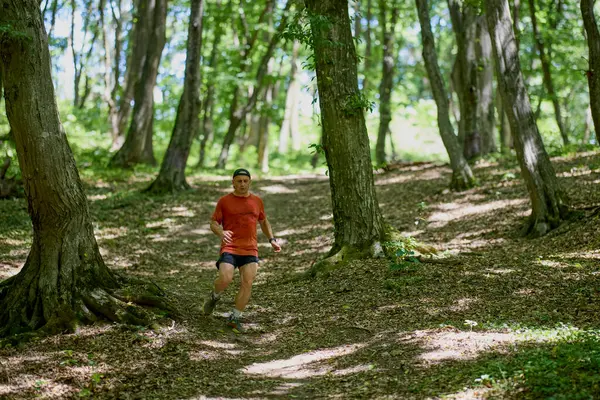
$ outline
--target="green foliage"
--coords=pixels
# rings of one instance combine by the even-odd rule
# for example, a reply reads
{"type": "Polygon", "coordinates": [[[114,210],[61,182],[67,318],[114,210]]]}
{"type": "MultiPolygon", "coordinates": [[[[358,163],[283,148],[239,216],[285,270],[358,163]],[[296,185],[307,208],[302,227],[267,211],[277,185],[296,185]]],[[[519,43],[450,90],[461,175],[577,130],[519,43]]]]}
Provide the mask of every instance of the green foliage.
{"type": "Polygon", "coordinates": [[[522,392],[524,398],[583,399],[595,398],[600,392],[600,337],[597,332],[573,332],[551,344],[539,346],[533,346],[523,349],[511,359],[495,362],[488,366],[488,372],[475,379],[473,383],[493,388],[491,398],[508,398],[522,392]]]}
{"type": "Polygon", "coordinates": [[[354,116],[358,115],[364,111],[372,112],[375,104],[374,102],[369,100],[362,92],[357,92],[347,97],[342,105],[342,109],[347,116],[354,116]]]}
{"type": "Polygon", "coordinates": [[[32,41],[32,37],[28,34],[16,29],[9,23],[0,24],[0,44],[7,43],[23,43],[32,41]]]}
{"type": "Polygon", "coordinates": [[[383,243],[384,251],[390,261],[390,270],[395,271],[410,269],[414,268],[416,264],[420,263],[419,259],[416,256],[415,251],[418,246],[417,241],[411,237],[407,237],[403,240],[389,241],[383,243]]]}

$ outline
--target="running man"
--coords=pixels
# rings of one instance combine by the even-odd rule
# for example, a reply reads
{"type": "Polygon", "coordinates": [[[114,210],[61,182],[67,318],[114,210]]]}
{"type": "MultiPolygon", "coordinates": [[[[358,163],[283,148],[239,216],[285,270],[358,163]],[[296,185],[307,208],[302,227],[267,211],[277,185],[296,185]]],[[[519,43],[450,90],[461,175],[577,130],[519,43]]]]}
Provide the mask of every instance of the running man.
{"type": "Polygon", "coordinates": [[[240,168],[234,171],[232,180],[233,192],[220,198],[213,213],[210,225],[211,231],[221,239],[220,257],[217,262],[218,276],[214,283],[214,288],[212,292],[205,300],[203,307],[204,315],[210,315],[214,309],[223,292],[233,280],[234,269],[238,268],[240,273],[241,285],[235,299],[235,305],[230,314],[227,324],[237,332],[244,332],[240,320],[241,316],[250,299],[252,285],[257,272],[258,266],[257,221],[262,231],[268,239],[274,251],[279,252],[281,248],[273,234],[271,226],[266,217],[262,200],[249,191],[251,184],[251,175],[247,169],[240,168]]]}

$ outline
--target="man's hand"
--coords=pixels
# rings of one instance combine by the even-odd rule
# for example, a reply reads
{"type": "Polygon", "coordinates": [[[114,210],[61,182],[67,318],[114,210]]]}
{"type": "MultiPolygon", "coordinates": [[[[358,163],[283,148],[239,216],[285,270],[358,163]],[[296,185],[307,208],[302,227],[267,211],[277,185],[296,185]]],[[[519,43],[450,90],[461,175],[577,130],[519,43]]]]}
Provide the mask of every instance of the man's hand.
{"type": "Polygon", "coordinates": [[[225,230],[224,230],[221,237],[222,241],[226,244],[231,244],[233,240],[233,231],[225,230]]]}
{"type": "Polygon", "coordinates": [[[277,241],[277,239],[270,241],[272,247],[276,253],[281,251],[281,247],[277,241]]]}

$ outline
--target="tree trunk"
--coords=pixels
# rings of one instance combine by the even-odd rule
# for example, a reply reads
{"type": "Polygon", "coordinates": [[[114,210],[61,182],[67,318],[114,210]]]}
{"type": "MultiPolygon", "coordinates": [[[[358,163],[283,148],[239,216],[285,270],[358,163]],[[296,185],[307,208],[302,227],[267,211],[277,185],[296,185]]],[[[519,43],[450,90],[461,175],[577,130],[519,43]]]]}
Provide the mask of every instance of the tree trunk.
{"type": "Polygon", "coordinates": [[[92,322],[99,318],[144,325],[147,321],[145,313],[127,303],[137,301],[160,305],[165,302],[159,297],[138,291],[136,295],[127,295],[121,289],[121,279],[110,271],[103,262],[94,235],[86,198],[64,130],[60,122],[52,82],[47,38],[37,0],[3,0],[0,26],[9,24],[19,34],[1,41],[0,60],[6,92],[6,104],[8,119],[13,130],[33,229],[33,243],[26,263],[18,274],[0,283],[0,337],[38,329],[48,333],[71,331],[81,322],[92,322]]]}
{"type": "Polygon", "coordinates": [[[156,0],[156,3],[149,2],[149,7],[153,5],[153,13],[150,25],[152,28],[150,37],[146,39],[148,43],[143,72],[135,92],[134,107],[132,121],[127,134],[125,142],[121,148],[113,157],[110,164],[114,166],[127,168],[139,163],[154,165],[156,164],[152,148],[154,106],[153,91],[156,84],[158,69],[162,53],[166,40],[166,28],[167,0],[156,0]]]}
{"type": "Polygon", "coordinates": [[[253,110],[259,95],[264,90],[265,84],[265,77],[267,73],[268,64],[273,54],[275,47],[279,41],[282,34],[287,25],[288,11],[292,4],[293,0],[287,0],[277,31],[273,35],[269,43],[268,47],[259,64],[255,80],[256,83],[253,91],[245,105],[238,107],[239,97],[239,92],[237,89],[230,108],[230,125],[224,139],[221,152],[215,166],[216,169],[224,169],[229,155],[230,146],[233,144],[236,132],[247,113],[253,110]]]}
{"type": "Polygon", "coordinates": [[[551,99],[554,108],[556,121],[564,144],[568,146],[569,142],[568,133],[564,125],[559,100],[553,82],[551,70],[551,56],[550,51],[546,51],[545,44],[538,27],[535,4],[534,0],[528,0],[535,42],[540,57],[543,75],[543,81],[547,92],[551,99]]]}
{"type": "Polygon", "coordinates": [[[365,46],[364,69],[364,78],[362,84],[362,92],[366,94],[370,87],[370,82],[369,77],[373,62],[372,59],[372,31],[371,27],[372,13],[372,0],[367,0],[367,15],[366,19],[365,40],[365,46]]]}
{"type": "Polygon", "coordinates": [[[137,0],[134,3],[135,14],[133,27],[130,33],[128,43],[128,54],[123,93],[119,103],[119,135],[114,139],[110,149],[116,150],[122,147],[129,124],[134,96],[138,81],[143,73],[148,51],[149,37],[152,30],[151,28],[156,0],[143,1],[137,0]]]}
{"type": "Polygon", "coordinates": [[[448,98],[447,94],[439,67],[435,50],[435,43],[431,28],[429,13],[429,6],[427,0],[416,0],[416,3],[421,30],[423,49],[423,57],[433,94],[437,107],[437,113],[438,125],[442,139],[450,160],[450,165],[453,172],[450,188],[454,190],[464,190],[473,186],[475,182],[472,172],[463,154],[463,151],[455,134],[450,120],[448,98]]]}
{"type": "Polygon", "coordinates": [[[567,214],[567,208],[564,195],[559,185],[553,168],[536,125],[521,71],[507,0],[486,0],[486,13],[492,41],[500,91],[504,106],[508,114],[515,147],[521,168],[521,173],[526,184],[532,204],[532,213],[525,232],[533,236],[541,236],[557,226],[567,214]]]}
{"type": "Polygon", "coordinates": [[[372,254],[374,244],[385,238],[384,223],[377,199],[374,184],[368,136],[363,112],[366,106],[358,88],[357,67],[357,57],[351,32],[347,0],[305,0],[310,14],[326,19],[328,24],[319,23],[316,19],[311,20],[322,127],[323,145],[328,167],[332,200],[335,243],[330,251],[326,260],[318,265],[327,266],[343,260],[355,252],[372,254]]]}
{"type": "MultiPolygon", "coordinates": [[[[116,92],[115,88],[118,84],[118,72],[112,73],[113,69],[113,63],[111,55],[112,52],[109,37],[110,28],[105,18],[105,0],[100,0],[99,11],[100,22],[102,26],[104,50],[104,56],[105,68],[104,73],[105,85],[103,95],[104,100],[108,107],[108,117],[111,128],[111,136],[113,139],[113,143],[118,133],[118,111],[116,101],[116,92]]],[[[119,43],[119,35],[120,29],[115,29],[115,42],[119,43]]],[[[115,51],[115,58],[118,57],[118,46],[115,46],[117,51],[115,51]]],[[[118,58],[114,64],[118,69],[118,58]]]]}
{"type": "Polygon", "coordinates": [[[48,33],[48,38],[52,38],[52,33],[55,27],[56,23],[56,16],[59,9],[58,4],[58,0],[53,0],[52,3],[51,8],[51,12],[50,27],[48,33]]]}
{"type": "Polygon", "coordinates": [[[385,149],[386,139],[390,130],[389,126],[392,118],[391,105],[391,98],[396,59],[393,46],[395,41],[395,27],[397,22],[399,11],[399,7],[392,1],[392,13],[389,29],[387,23],[386,0],[380,0],[380,22],[382,29],[383,56],[382,59],[382,78],[380,83],[379,94],[380,105],[379,109],[380,117],[377,141],[376,144],[376,161],[378,165],[383,165],[387,162],[387,158],[385,149]]]}
{"type": "Polygon", "coordinates": [[[469,4],[462,4],[456,0],[448,0],[449,7],[452,23],[452,27],[456,37],[457,47],[457,61],[455,65],[458,69],[457,83],[459,104],[460,106],[459,141],[462,145],[464,154],[467,159],[471,159],[481,154],[481,133],[477,131],[477,105],[478,101],[477,94],[477,79],[478,61],[476,57],[476,11],[469,4]]]}
{"type": "Polygon", "coordinates": [[[586,111],[584,130],[584,134],[582,140],[582,144],[585,145],[589,144],[591,135],[591,130],[593,122],[591,107],[588,107],[586,111]]]}
{"type": "Polygon", "coordinates": [[[180,101],[171,139],[161,166],[158,177],[147,190],[155,193],[174,192],[189,189],[189,185],[185,178],[185,169],[193,139],[198,136],[199,131],[200,91],[201,74],[200,67],[200,60],[202,44],[202,28],[203,0],[192,0],[188,36],[184,82],[184,90],[180,101]]]}
{"type": "Polygon", "coordinates": [[[279,137],[279,144],[278,151],[281,155],[287,153],[288,147],[288,140],[290,137],[293,139],[292,143],[294,150],[298,150],[297,145],[298,133],[293,131],[298,129],[297,124],[297,115],[298,96],[300,88],[297,78],[298,64],[297,65],[298,54],[300,47],[300,42],[294,40],[291,62],[290,78],[286,95],[286,102],[284,116],[281,127],[279,137]]]}
{"type": "MultiPolygon", "coordinates": [[[[201,168],[205,166],[206,154],[206,146],[208,142],[212,142],[214,135],[214,103],[216,88],[215,82],[217,74],[218,52],[223,32],[223,26],[222,15],[219,14],[215,22],[215,36],[208,63],[208,69],[211,75],[207,82],[206,92],[203,104],[201,137],[200,142],[200,152],[197,167],[201,168]]],[[[229,1],[226,11],[231,12],[232,1],[229,1]]],[[[219,0],[216,4],[220,12],[221,1],[219,0]]]]}
{"type": "Polygon", "coordinates": [[[594,0],[581,0],[580,5],[586,33],[589,53],[589,68],[586,74],[588,79],[590,98],[590,103],[592,116],[594,123],[594,129],[596,136],[596,144],[600,146],[600,34],[594,13],[594,0]]]}
{"type": "Polygon", "coordinates": [[[476,23],[476,38],[475,42],[477,65],[476,69],[477,95],[476,131],[480,133],[481,139],[481,154],[484,155],[497,151],[496,141],[494,93],[493,91],[494,73],[492,54],[492,47],[486,21],[484,16],[478,16],[476,23]]]}
{"type": "Polygon", "coordinates": [[[511,10],[513,23],[513,28],[516,41],[517,50],[521,49],[520,48],[520,29],[519,25],[520,21],[520,16],[521,0],[512,0],[511,6],[511,10]]]}
{"type": "Polygon", "coordinates": [[[505,108],[503,104],[501,95],[498,89],[495,96],[496,108],[498,112],[499,118],[500,142],[501,149],[501,153],[507,155],[513,147],[510,126],[505,108]]]}

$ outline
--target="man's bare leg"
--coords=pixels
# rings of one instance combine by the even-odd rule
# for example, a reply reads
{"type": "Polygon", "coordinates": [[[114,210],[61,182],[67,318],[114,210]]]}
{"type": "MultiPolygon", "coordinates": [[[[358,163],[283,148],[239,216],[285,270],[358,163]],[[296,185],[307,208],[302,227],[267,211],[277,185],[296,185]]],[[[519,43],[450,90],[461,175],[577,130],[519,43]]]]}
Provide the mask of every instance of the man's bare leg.
{"type": "Polygon", "coordinates": [[[235,309],[241,313],[245,308],[249,301],[251,294],[252,285],[256,275],[258,267],[258,263],[249,263],[239,268],[240,272],[241,283],[239,291],[235,299],[235,309]]]}
{"type": "Polygon", "coordinates": [[[214,294],[220,295],[228,286],[232,282],[233,278],[234,271],[234,267],[232,264],[221,262],[219,265],[219,274],[217,278],[214,282],[214,294]]]}
{"type": "Polygon", "coordinates": [[[216,305],[219,300],[222,293],[227,287],[233,279],[234,266],[231,264],[223,262],[219,264],[219,275],[215,281],[213,290],[205,300],[202,308],[202,312],[206,315],[211,315],[216,305]]]}

